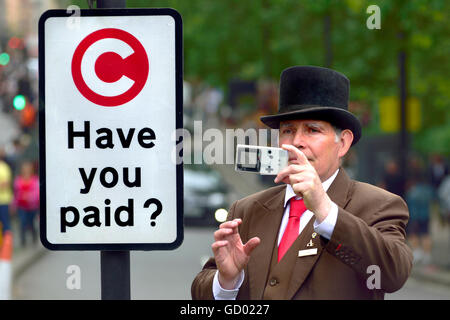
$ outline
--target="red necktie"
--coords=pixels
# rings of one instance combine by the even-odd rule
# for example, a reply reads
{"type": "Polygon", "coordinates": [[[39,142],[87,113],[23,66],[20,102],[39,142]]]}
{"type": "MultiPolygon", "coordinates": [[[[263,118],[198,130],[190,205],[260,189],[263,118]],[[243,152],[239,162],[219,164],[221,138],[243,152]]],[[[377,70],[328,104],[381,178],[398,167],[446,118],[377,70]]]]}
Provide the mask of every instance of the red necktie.
{"type": "Polygon", "coordinates": [[[278,248],[278,262],[280,261],[289,248],[299,235],[299,231],[300,219],[301,216],[307,209],[304,203],[303,199],[296,200],[295,197],[290,199],[290,205],[289,220],[278,248]]]}

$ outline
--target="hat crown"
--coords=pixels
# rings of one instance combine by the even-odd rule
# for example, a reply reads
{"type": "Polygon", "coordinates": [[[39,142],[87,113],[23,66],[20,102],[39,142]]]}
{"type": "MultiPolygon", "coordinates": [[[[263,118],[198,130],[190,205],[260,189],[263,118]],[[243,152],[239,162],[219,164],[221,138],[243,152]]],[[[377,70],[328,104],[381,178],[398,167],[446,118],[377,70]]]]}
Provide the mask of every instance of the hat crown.
{"type": "Polygon", "coordinates": [[[285,69],[282,73],[280,79],[279,112],[285,112],[302,109],[302,107],[314,106],[333,107],[340,108],[348,110],[349,86],[349,79],[342,74],[333,70],[325,68],[313,66],[296,66],[285,69]]]}
{"type": "Polygon", "coordinates": [[[351,130],[354,136],[352,145],[358,142],[361,136],[362,130],[360,122],[352,113],[348,111],[349,89],[350,82],[347,77],[336,71],[325,68],[313,66],[296,66],[285,69],[282,73],[280,80],[280,89],[278,113],[274,115],[262,116],[261,121],[272,128],[278,129],[281,121],[300,119],[310,119],[326,121],[338,128],[351,130]]]}

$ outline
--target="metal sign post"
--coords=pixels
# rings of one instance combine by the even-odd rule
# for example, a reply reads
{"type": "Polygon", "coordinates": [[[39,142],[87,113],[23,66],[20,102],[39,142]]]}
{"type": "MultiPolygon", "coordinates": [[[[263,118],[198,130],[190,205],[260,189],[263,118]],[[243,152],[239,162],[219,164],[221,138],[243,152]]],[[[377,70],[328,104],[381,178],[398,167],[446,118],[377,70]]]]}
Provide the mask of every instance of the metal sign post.
{"type": "Polygon", "coordinates": [[[101,300],[130,300],[130,251],[101,251],[100,257],[101,259],[101,300]]]}
{"type": "Polygon", "coordinates": [[[98,9],[103,8],[126,8],[126,0],[97,0],[97,7],[98,9]]]}
{"type": "MultiPolygon", "coordinates": [[[[130,275],[130,250],[126,251],[101,251],[100,255],[101,273],[101,300],[130,300],[131,296],[130,275]]],[[[126,0],[97,0],[97,8],[126,8],[126,0]]]]}

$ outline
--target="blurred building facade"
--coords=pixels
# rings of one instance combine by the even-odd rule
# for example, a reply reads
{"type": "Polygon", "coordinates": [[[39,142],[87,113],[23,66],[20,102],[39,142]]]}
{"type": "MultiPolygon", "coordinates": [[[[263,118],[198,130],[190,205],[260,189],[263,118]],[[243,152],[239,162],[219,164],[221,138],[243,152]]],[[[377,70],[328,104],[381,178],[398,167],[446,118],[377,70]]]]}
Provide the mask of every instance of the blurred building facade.
{"type": "Polygon", "coordinates": [[[45,11],[51,8],[59,8],[67,1],[53,0],[0,0],[0,33],[3,36],[9,34],[13,34],[17,36],[23,37],[31,35],[37,35],[38,30],[37,29],[38,21],[41,14],[45,11]]]}

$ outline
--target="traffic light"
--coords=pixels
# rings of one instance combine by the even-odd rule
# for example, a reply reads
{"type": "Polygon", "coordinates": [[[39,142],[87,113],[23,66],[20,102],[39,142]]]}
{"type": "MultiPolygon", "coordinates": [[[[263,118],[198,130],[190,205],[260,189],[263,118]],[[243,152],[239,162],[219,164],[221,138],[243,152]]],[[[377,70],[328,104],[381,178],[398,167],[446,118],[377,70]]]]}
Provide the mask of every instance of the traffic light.
{"type": "Polygon", "coordinates": [[[16,95],[13,100],[13,105],[15,109],[20,111],[24,109],[26,105],[26,98],[22,95],[16,95]]]}
{"type": "Polygon", "coordinates": [[[5,66],[9,63],[10,59],[10,57],[8,53],[5,52],[0,54],[0,64],[1,66],[5,66]]]}

